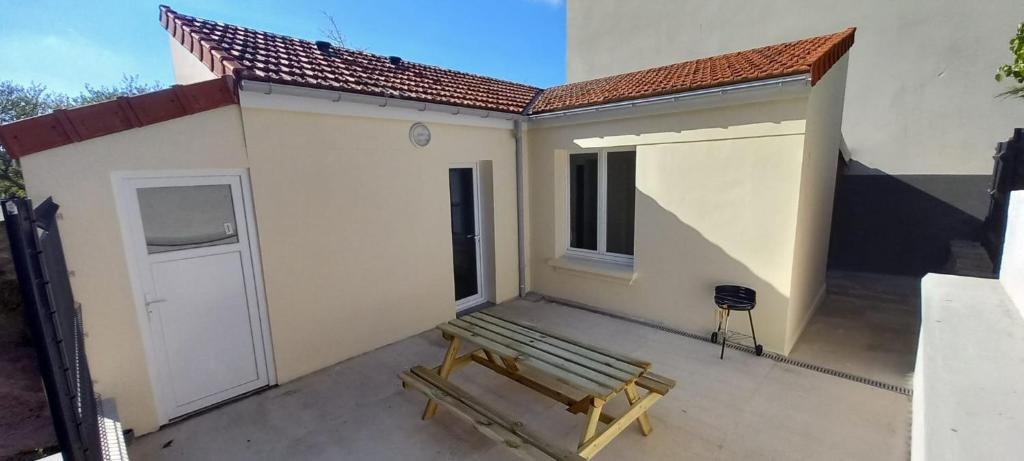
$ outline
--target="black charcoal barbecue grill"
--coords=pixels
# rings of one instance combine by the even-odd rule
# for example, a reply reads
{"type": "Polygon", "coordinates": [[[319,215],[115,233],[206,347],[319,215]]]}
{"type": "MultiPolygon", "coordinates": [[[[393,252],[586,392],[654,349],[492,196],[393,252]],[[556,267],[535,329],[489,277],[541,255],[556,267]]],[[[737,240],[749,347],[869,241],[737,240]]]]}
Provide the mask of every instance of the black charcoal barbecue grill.
{"type": "Polygon", "coordinates": [[[761,345],[757,343],[751,312],[756,304],[756,290],[736,285],[720,285],[715,287],[714,303],[719,309],[718,318],[719,322],[716,331],[711,336],[711,341],[717,343],[720,338],[722,346],[720,354],[720,359],[724,358],[724,350],[727,342],[742,344],[749,338],[753,344],[754,351],[759,357],[764,352],[761,345]],[[751,334],[747,335],[739,332],[728,330],[729,317],[732,311],[747,311],[751,334]]]}

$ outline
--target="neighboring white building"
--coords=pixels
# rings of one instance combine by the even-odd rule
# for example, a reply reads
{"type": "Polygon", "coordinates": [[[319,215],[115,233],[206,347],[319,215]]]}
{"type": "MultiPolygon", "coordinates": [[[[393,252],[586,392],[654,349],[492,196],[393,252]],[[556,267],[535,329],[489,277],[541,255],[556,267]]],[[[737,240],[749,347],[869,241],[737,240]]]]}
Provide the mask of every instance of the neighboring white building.
{"type": "Polygon", "coordinates": [[[942,267],[949,239],[969,239],[988,208],[987,190],[995,143],[1010,136],[1014,127],[1024,126],[1024,106],[1020,101],[996,98],[1006,87],[993,80],[997,66],[1009,62],[1008,41],[1024,17],[1024,3],[1017,0],[966,1],[932,0],[843,2],[820,0],[774,2],[667,0],[568,0],[567,13],[567,78],[572,82],[745,49],[764,43],[784,42],[853,26],[858,28],[858,47],[852,52],[843,127],[847,155],[853,160],[840,183],[830,264],[843,268],[919,274],[942,267]]]}

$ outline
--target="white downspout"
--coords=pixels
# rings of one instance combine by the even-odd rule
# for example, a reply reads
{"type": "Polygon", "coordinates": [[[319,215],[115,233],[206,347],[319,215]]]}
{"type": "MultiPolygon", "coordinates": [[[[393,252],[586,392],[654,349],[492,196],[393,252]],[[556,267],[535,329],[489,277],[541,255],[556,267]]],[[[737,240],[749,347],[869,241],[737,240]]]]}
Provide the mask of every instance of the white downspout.
{"type": "Polygon", "coordinates": [[[525,224],[524,222],[525,216],[524,182],[523,123],[521,120],[513,120],[515,143],[516,177],[516,188],[518,240],[518,266],[519,296],[524,297],[526,293],[526,273],[525,224]]]}

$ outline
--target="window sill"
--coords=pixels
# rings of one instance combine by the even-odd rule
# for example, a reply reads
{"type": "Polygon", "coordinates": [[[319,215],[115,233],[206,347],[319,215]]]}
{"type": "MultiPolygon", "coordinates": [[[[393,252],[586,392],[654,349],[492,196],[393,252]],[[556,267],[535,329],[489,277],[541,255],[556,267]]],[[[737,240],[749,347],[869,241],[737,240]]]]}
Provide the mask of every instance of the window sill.
{"type": "Polygon", "coordinates": [[[547,261],[547,264],[556,270],[563,270],[575,273],[581,275],[624,283],[630,285],[636,280],[637,274],[634,269],[634,265],[600,260],[576,256],[564,255],[557,258],[552,258],[547,261]]]}

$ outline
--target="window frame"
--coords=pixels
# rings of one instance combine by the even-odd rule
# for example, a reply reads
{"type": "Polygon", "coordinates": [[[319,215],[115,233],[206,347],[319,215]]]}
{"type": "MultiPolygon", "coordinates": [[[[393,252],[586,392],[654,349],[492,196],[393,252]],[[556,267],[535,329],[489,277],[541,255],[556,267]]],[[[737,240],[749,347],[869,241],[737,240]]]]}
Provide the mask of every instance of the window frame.
{"type": "MultiPolygon", "coordinates": [[[[564,213],[565,223],[565,255],[621,264],[632,265],[635,259],[636,239],[636,212],[634,207],[634,255],[607,252],[607,161],[609,152],[633,152],[636,156],[636,146],[617,146],[594,149],[584,149],[569,151],[566,160],[564,197],[565,201],[564,213]],[[592,250],[572,247],[572,213],[571,190],[572,185],[571,157],[575,155],[596,153],[598,157],[597,219],[597,250],[592,250]]],[[[634,184],[634,204],[635,206],[635,182],[634,184]]]]}

